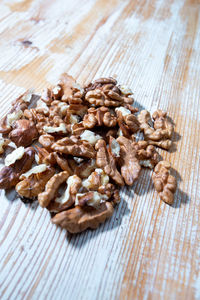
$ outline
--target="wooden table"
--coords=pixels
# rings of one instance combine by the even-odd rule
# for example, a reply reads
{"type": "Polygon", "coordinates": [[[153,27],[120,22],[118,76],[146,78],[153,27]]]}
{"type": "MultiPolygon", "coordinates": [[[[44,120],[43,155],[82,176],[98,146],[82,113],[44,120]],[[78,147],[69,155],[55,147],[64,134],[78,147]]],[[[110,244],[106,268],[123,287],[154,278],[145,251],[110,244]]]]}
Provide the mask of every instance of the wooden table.
{"type": "Polygon", "coordinates": [[[62,0],[58,1],[48,0],[5,0],[0,2],[0,87],[1,117],[7,111],[12,100],[27,88],[34,87],[38,93],[45,87],[55,82],[62,72],[66,71],[82,83],[104,76],[115,76],[119,82],[128,84],[133,89],[137,107],[144,107],[152,112],[158,107],[167,111],[175,123],[174,145],[170,154],[162,150],[163,157],[171,162],[178,181],[178,189],[175,195],[175,205],[171,207],[160,201],[153,188],[150,171],[144,170],[138,182],[131,188],[123,188],[121,194],[123,200],[115,211],[113,217],[95,231],[89,230],[81,234],[71,236],[50,223],[49,213],[36,205],[26,205],[8,193],[1,192],[0,235],[1,244],[0,259],[0,299],[123,299],[200,299],[200,203],[199,172],[200,114],[199,108],[200,90],[200,0],[194,0],[120,0],[62,0]]]}

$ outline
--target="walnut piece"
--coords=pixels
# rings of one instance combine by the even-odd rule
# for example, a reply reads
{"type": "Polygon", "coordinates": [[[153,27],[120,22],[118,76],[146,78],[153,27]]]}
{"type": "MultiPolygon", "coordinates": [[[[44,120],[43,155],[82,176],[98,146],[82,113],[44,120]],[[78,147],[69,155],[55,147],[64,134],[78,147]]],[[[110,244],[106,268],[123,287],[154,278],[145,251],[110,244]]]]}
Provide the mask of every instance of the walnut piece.
{"type": "Polygon", "coordinates": [[[83,119],[83,126],[86,128],[92,128],[96,126],[103,126],[112,127],[116,126],[117,120],[116,116],[110,112],[110,110],[106,107],[103,106],[98,108],[97,109],[93,108],[88,109],[88,114],[85,115],[83,119]]]}
{"type": "Polygon", "coordinates": [[[59,197],[55,198],[55,200],[50,202],[50,203],[47,208],[48,208],[49,211],[53,212],[57,212],[68,209],[70,207],[75,203],[75,199],[76,195],[79,191],[82,185],[82,181],[77,175],[73,175],[73,176],[68,177],[67,182],[66,180],[67,186],[63,194],[59,197]]]}
{"type": "Polygon", "coordinates": [[[120,106],[125,103],[133,104],[133,98],[129,98],[128,96],[124,96],[121,91],[117,86],[117,82],[115,79],[111,78],[101,78],[99,79],[94,81],[94,83],[90,83],[89,85],[85,87],[85,100],[89,102],[91,105],[98,106],[115,107],[120,106]]]}
{"type": "Polygon", "coordinates": [[[19,179],[20,175],[27,171],[31,168],[32,163],[34,160],[35,152],[34,148],[30,147],[28,148],[26,148],[22,157],[22,158],[17,160],[12,164],[8,166],[3,167],[0,171],[0,189],[8,189],[16,185],[19,181],[19,179]]]}
{"type": "Polygon", "coordinates": [[[159,195],[161,200],[168,204],[173,204],[174,198],[174,194],[176,190],[177,185],[176,178],[171,175],[170,174],[170,163],[169,163],[166,161],[160,161],[156,166],[153,173],[152,177],[154,185],[155,188],[159,195]]]}
{"type": "Polygon", "coordinates": [[[58,225],[67,230],[71,233],[78,233],[83,231],[89,228],[95,229],[96,228],[108,218],[112,216],[114,209],[112,204],[108,202],[106,202],[101,204],[98,210],[94,208],[85,206],[86,207],[75,206],[77,207],[62,212],[55,215],[52,219],[52,223],[58,225]]]}
{"type": "MultiPolygon", "coordinates": [[[[34,168],[29,171],[26,173],[21,175],[20,178],[25,177],[25,179],[24,179],[17,184],[15,188],[20,197],[34,200],[38,195],[39,194],[44,191],[46,183],[47,183],[50,178],[54,175],[55,171],[52,167],[46,167],[45,169],[39,168],[41,169],[35,170],[33,171],[34,168]]],[[[40,166],[35,167],[36,168],[40,166]]]]}
{"type": "Polygon", "coordinates": [[[9,139],[1,138],[0,139],[0,154],[3,154],[5,149],[3,148],[7,148],[6,147],[10,142],[10,140],[9,139]]]}
{"type": "Polygon", "coordinates": [[[130,138],[132,134],[137,132],[139,130],[140,126],[140,124],[137,118],[134,114],[136,111],[137,113],[137,109],[134,109],[132,112],[130,109],[123,107],[119,107],[115,109],[118,118],[117,119],[119,127],[124,137],[130,138]]]}
{"type": "Polygon", "coordinates": [[[34,123],[34,122],[24,119],[22,120],[20,120],[16,121],[13,127],[13,130],[10,132],[9,137],[17,146],[17,147],[22,146],[26,147],[27,146],[31,145],[34,140],[37,139],[38,135],[38,132],[34,123]]]}
{"type": "Polygon", "coordinates": [[[83,180],[82,185],[88,190],[95,190],[97,191],[100,186],[105,186],[109,181],[109,177],[106,173],[105,175],[104,171],[101,169],[96,168],[94,172],[92,172],[88,178],[83,180]]]}
{"type": "Polygon", "coordinates": [[[97,191],[88,191],[90,192],[82,193],[77,193],[76,195],[75,206],[85,206],[85,205],[93,207],[96,209],[99,209],[101,204],[108,200],[108,196],[105,194],[98,193],[97,191]]]}
{"type": "Polygon", "coordinates": [[[172,138],[173,130],[173,125],[167,118],[167,113],[160,110],[155,111],[152,116],[154,121],[154,128],[153,128],[148,124],[151,120],[151,118],[150,113],[146,110],[142,110],[138,116],[138,120],[140,123],[140,129],[143,131],[145,140],[148,141],[149,144],[154,145],[155,145],[164,149],[168,149],[171,147],[172,143],[171,138],[172,138]]]}
{"type": "Polygon", "coordinates": [[[88,142],[84,140],[84,141],[79,140],[79,139],[74,136],[71,136],[71,138],[67,137],[64,138],[59,140],[51,146],[51,149],[55,151],[57,151],[61,153],[68,154],[75,156],[80,157],[94,158],[96,154],[95,150],[92,145],[88,142]]]}
{"type": "MultiPolygon", "coordinates": [[[[89,177],[89,176],[93,170],[97,167],[96,162],[96,160],[95,159],[91,159],[84,161],[77,165],[78,164],[71,165],[72,170],[74,166],[74,173],[78,175],[81,178],[85,178],[89,177]]],[[[71,163],[72,163],[72,159],[71,161],[68,162],[71,163]]]]}
{"type": "Polygon", "coordinates": [[[100,140],[96,143],[95,148],[97,150],[96,163],[98,167],[103,169],[105,173],[111,177],[117,185],[123,186],[124,185],[124,181],[121,175],[117,169],[116,165],[115,156],[113,155],[110,146],[107,150],[106,144],[104,140],[100,140]]]}
{"type": "Polygon", "coordinates": [[[128,185],[132,185],[139,176],[141,168],[141,167],[137,158],[137,155],[135,147],[134,148],[130,140],[125,137],[121,136],[117,138],[117,141],[120,145],[120,152],[121,168],[121,172],[122,176],[124,179],[126,184],[128,185]]]}
{"type": "Polygon", "coordinates": [[[30,103],[33,93],[34,92],[30,89],[20,96],[12,103],[12,107],[8,113],[0,122],[0,133],[4,134],[8,134],[12,129],[12,124],[13,126],[14,122],[22,118],[24,110],[27,109],[27,105],[30,103]]]}
{"type": "Polygon", "coordinates": [[[96,134],[93,132],[89,130],[84,130],[82,134],[81,133],[80,138],[81,140],[89,142],[91,145],[95,145],[98,140],[102,138],[101,136],[96,134]]]}
{"type": "Polygon", "coordinates": [[[55,139],[52,135],[48,134],[42,134],[44,135],[40,135],[39,140],[39,142],[45,149],[50,150],[52,145],[54,144],[55,140],[55,139]]]}
{"type": "Polygon", "coordinates": [[[84,92],[84,91],[77,82],[76,82],[74,78],[65,73],[64,72],[61,76],[59,83],[63,90],[63,94],[61,100],[65,102],[78,104],[82,103],[82,99],[84,92]]]}
{"type": "Polygon", "coordinates": [[[55,197],[57,193],[58,189],[62,183],[66,181],[69,176],[69,173],[66,171],[64,171],[57,174],[56,174],[52,177],[50,179],[47,183],[45,187],[45,191],[39,194],[38,197],[38,201],[41,207],[47,207],[49,204],[55,197]]]}
{"type": "Polygon", "coordinates": [[[9,166],[13,164],[18,160],[20,160],[23,156],[25,152],[24,146],[23,148],[22,146],[14,150],[9,154],[6,156],[5,161],[5,166],[9,166]]]}
{"type": "Polygon", "coordinates": [[[148,145],[148,142],[146,141],[138,141],[137,143],[133,143],[136,150],[137,151],[136,156],[138,159],[141,166],[151,168],[149,169],[153,169],[158,162],[159,161],[159,157],[157,152],[154,146],[152,145],[148,145]]]}
{"type": "Polygon", "coordinates": [[[51,134],[55,134],[53,133],[60,134],[65,134],[67,133],[67,129],[65,124],[64,123],[60,123],[58,127],[46,126],[43,127],[43,129],[46,133],[51,134]]]}

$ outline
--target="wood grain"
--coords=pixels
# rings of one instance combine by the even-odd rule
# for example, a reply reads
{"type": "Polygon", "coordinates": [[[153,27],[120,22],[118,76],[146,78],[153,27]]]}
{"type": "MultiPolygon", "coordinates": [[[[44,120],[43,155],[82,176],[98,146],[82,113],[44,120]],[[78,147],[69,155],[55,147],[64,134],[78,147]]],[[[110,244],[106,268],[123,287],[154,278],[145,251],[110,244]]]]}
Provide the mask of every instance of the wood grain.
{"type": "Polygon", "coordinates": [[[175,203],[172,208],[161,202],[152,185],[151,172],[144,170],[140,179],[132,188],[123,188],[121,192],[122,201],[111,219],[94,231],[90,230],[72,237],[51,224],[48,212],[35,205],[25,205],[11,193],[1,191],[0,236],[0,299],[171,299],[200,299],[200,190],[199,179],[200,115],[199,103],[200,93],[200,18],[200,0],[138,0],[134,1],[128,0],[73,0],[45,0],[2,0],[0,4],[0,89],[1,117],[8,111],[11,101],[27,88],[35,87],[36,92],[56,81],[62,72],[66,71],[83,83],[102,76],[114,76],[122,83],[128,84],[134,92],[137,107],[153,111],[158,107],[167,111],[175,123],[174,146],[169,154],[161,150],[161,155],[172,163],[179,185],[175,198],[175,203]]]}

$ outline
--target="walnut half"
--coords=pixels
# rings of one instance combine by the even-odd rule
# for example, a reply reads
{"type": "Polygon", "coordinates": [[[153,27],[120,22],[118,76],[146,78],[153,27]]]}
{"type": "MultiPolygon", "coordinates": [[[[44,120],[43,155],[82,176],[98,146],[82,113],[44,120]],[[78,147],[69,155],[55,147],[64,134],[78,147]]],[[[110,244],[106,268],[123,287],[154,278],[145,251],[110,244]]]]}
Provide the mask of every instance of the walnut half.
{"type": "Polygon", "coordinates": [[[158,192],[161,199],[162,200],[168,204],[173,204],[174,198],[174,194],[176,190],[177,185],[176,178],[171,175],[170,174],[170,163],[169,163],[166,161],[160,161],[156,166],[153,173],[152,177],[155,189],[158,192]]]}
{"type": "Polygon", "coordinates": [[[113,205],[109,202],[106,202],[101,204],[98,210],[94,208],[85,206],[83,207],[77,206],[71,209],[62,212],[55,215],[52,219],[52,223],[58,225],[63,228],[67,229],[70,233],[78,233],[83,231],[87,229],[88,228],[95,229],[108,218],[111,217],[114,211],[113,205]]]}
{"type": "Polygon", "coordinates": [[[154,145],[160,147],[164,149],[168,149],[171,147],[172,143],[171,138],[172,138],[173,130],[173,125],[167,118],[167,113],[160,110],[155,111],[152,116],[154,121],[153,127],[149,126],[149,122],[151,122],[151,118],[150,113],[146,110],[142,110],[138,116],[138,120],[140,123],[140,128],[144,133],[144,137],[146,141],[148,141],[149,144],[154,145]]]}

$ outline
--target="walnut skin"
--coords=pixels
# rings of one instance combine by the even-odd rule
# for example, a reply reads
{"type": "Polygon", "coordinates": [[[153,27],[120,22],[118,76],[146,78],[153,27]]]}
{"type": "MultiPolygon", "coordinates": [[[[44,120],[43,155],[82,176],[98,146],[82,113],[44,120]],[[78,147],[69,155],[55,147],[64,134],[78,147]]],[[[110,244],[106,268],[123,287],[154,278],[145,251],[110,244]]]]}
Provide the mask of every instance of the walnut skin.
{"type": "Polygon", "coordinates": [[[53,168],[49,167],[48,166],[47,170],[41,173],[33,174],[18,183],[15,188],[20,197],[34,200],[38,195],[39,194],[44,191],[45,187],[46,184],[51,177],[55,174],[55,170],[53,168]]]}
{"type": "Polygon", "coordinates": [[[121,136],[117,138],[117,140],[120,145],[120,150],[121,168],[121,172],[122,176],[124,179],[126,184],[128,185],[132,185],[139,176],[141,168],[141,167],[138,160],[136,156],[137,156],[136,150],[132,145],[131,141],[128,139],[122,136],[121,136]]]}
{"type": "Polygon", "coordinates": [[[38,201],[41,207],[47,207],[49,204],[55,197],[58,190],[58,189],[62,183],[66,181],[69,176],[69,173],[66,171],[64,171],[57,174],[56,174],[52,177],[50,179],[47,183],[45,187],[45,191],[39,194],[38,197],[38,201]]]}
{"type": "Polygon", "coordinates": [[[10,132],[9,137],[17,146],[17,147],[22,146],[26,147],[27,146],[31,145],[34,140],[37,139],[38,135],[38,132],[34,123],[31,121],[24,119],[23,119],[15,122],[14,126],[12,131],[10,132]]]}
{"type": "Polygon", "coordinates": [[[22,158],[20,160],[16,160],[16,162],[12,165],[3,167],[0,172],[0,189],[9,189],[14,186],[19,182],[19,179],[20,175],[27,171],[31,168],[32,163],[34,160],[35,152],[34,148],[30,147],[26,149],[24,154],[22,158]]]}
{"type": "Polygon", "coordinates": [[[170,205],[173,204],[174,198],[174,194],[176,190],[177,185],[176,178],[171,175],[170,174],[170,163],[169,163],[166,161],[160,161],[156,166],[153,173],[152,177],[154,185],[155,188],[159,195],[161,200],[170,205]]]}
{"type": "Polygon", "coordinates": [[[146,110],[142,110],[138,116],[138,120],[140,123],[140,129],[143,131],[145,140],[147,140],[149,144],[157,146],[167,150],[171,147],[172,143],[171,138],[172,138],[173,130],[173,125],[167,118],[167,113],[160,110],[158,110],[153,113],[154,124],[154,128],[153,128],[148,124],[151,120],[150,113],[146,110]]]}
{"type": "Polygon", "coordinates": [[[106,202],[101,204],[99,209],[97,211],[97,209],[85,206],[85,207],[76,206],[76,207],[69,210],[64,211],[55,215],[52,219],[52,223],[58,225],[67,230],[71,233],[78,233],[83,231],[87,229],[88,228],[94,229],[96,228],[108,218],[112,216],[114,209],[112,204],[108,202],[106,202]]]}

